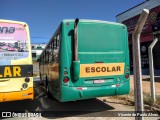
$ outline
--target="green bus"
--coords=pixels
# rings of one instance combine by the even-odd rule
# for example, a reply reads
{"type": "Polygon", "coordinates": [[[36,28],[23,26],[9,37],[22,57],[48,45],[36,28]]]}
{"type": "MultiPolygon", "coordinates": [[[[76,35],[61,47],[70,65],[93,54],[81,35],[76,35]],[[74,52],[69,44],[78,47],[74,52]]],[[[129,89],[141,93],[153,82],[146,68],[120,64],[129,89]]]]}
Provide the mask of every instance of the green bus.
{"type": "Polygon", "coordinates": [[[92,20],[82,20],[77,19],[73,20],[63,20],[54,34],[48,43],[40,56],[39,60],[40,74],[40,78],[42,82],[46,87],[48,95],[53,97],[61,102],[73,101],[77,100],[86,99],[105,96],[112,96],[117,95],[128,94],[130,90],[130,79],[129,77],[130,73],[129,58],[128,39],[128,35],[126,26],[122,24],[104,21],[92,20]]]}

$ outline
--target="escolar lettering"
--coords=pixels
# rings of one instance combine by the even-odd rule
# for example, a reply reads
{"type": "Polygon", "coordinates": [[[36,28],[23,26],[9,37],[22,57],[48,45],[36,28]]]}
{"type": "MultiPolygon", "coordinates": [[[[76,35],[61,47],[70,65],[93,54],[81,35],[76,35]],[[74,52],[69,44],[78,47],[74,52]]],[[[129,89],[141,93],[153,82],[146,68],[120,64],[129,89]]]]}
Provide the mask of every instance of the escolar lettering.
{"type": "Polygon", "coordinates": [[[121,67],[120,66],[117,66],[113,67],[86,67],[85,71],[86,69],[86,73],[90,73],[99,72],[116,72],[121,71],[121,67]]]}

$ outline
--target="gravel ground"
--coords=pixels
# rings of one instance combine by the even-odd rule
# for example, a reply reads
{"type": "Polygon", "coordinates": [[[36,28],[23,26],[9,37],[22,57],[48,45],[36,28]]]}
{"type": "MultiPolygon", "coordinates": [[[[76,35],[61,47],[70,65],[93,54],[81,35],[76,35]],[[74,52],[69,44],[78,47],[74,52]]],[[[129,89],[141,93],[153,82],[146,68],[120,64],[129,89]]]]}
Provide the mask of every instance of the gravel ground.
{"type": "MultiPolygon", "coordinates": [[[[110,106],[114,109],[108,110],[107,110],[100,112],[96,112],[83,114],[77,115],[71,117],[67,117],[55,118],[53,119],[61,120],[135,120],[135,117],[105,117],[108,112],[113,112],[114,114],[114,111],[134,111],[134,106],[130,106],[119,104],[117,104],[119,103],[115,101],[117,100],[109,97],[99,97],[101,98],[97,98],[101,101],[102,101],[109,106],[110,106]]],[[[143,92],[149,93],[150,91],[150,85],[149,76],[143,76],[143,92]]],[[[10,118],[7,120],[42,120],[51,119],[53,118],[47,118],[41,117],[39,118],[10,118]]],[[[156,77],[155,80],[156,94],[160,94],[160,78],[158,77],[156,77]]],[[[160,117],[144,117],[144,120],[160,120],[160,117]]],[[[131,90],[134,90],[134,85],[133,76],[131,76],[131,83],[130,81],[131,90]]]]}

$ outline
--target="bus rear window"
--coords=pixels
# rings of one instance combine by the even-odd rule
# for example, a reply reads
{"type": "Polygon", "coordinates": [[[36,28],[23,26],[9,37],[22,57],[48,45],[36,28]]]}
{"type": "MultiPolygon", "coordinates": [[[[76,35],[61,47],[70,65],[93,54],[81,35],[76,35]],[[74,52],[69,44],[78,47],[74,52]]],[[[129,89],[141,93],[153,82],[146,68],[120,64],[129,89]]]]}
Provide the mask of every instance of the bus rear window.
{"type": "Polygon", "coordinates": [[[99,24],[91,23],[89,24],[85,23],[79,23],[79,25],[78,29],[81,29],[78,32],[78,43],[80,47],[79,48],[79,52],[111,52],[124,51],[126,43],[127,38],[125,38],[127,33],[125,29],[124,31],[121,26],[113,27],[113,25],[105,24],[99,24]],[[82,46],[84,47],[81,47],[82,46]]]}

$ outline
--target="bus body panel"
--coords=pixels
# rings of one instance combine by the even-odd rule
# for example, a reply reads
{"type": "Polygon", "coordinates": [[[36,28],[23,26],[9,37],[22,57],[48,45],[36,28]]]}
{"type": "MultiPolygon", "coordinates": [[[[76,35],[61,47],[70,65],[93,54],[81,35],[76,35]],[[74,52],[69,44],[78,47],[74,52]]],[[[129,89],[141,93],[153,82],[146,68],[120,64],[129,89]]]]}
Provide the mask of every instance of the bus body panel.
{"type": "Polygon", "coordinates": [[[63,93],[60,100],[62,102],[72,101],[86,99],[98,97],[109,96],[121,95],[129,93],[129,88],[128,88],[130,83],[128,82],[130,81],[126,82],[125,82],[120,85],[121,86],[116,87],[116,85],[105,86],[89,87],[75,87],[63,86],[62,84],[62,89],[63,93]]]}
{"type": "Polygon", "coordinates": [[[7,20],[0,20],[0,46],[0,60],[4,62],[0,62],[0,70],[1,68],[0,77],[0,101],[2,102],[15,100],[32,99],[33,99],[34,95],[33,90],[33,69],[32,60],[30,40],[29,28],[27,24],[23,22],[7,20]],[[21,49],[25,48],[25,50],[23,50],[19,51],[19,42],[21,46],[21,49]],[[4,45],[9,47],[5,49],[3,49],[1,45],[4,45]]]}
{"type": "MultiPolygon", "coordinates": [[[[78,24],[78,58],[80,62],[80,75],[78,80],[74,80],[73,69],[73,47],[74,35],[73,37],[74,29],[74,20],[64,20],[57,31],[61,34],[59,56],[59,78],[54,81],[50,82],[50,91],[53,97],[62,102],[69,101],[92,98],[102,96],[110,96],[115,95],[128,94],[130,89],[129,85],[130,81],[129,78],[124,78],[130,74],[129,69],[129,59],[128,42],[127,29],[125,25],[106,22],[96,21],[92,21],[80,20],[78,24]],[[69,78],[69,82],[65,83],[64,80],[65,76],[69,78]]],[[[56,75],[53,71],[51,73],[52,65],[45,62],[45,65],[40,65],[40,67],[48,65],[50,76],[49,80],[53,79],[53,76],[56,75]]],[[[55,33],[46,47],[44,51],[49,47],[54,39],[53,39],[57,34],[55,33]]],[[[45,54],[43,52],[41,56],[45,54]]]]}
{"type": "MultiPolygon", "coordinates": [[[[112,25],[108,24],[104,25],[104,23],[93,23],[92,25],[92,21],[87,24],[86,22],[79,23],[78,26],[78,31],[83,31],[82,35],[78,34],[79,37],[78,42],[78,56],[80,61],[80,65],[83,64],[99,64],[98,61],[99,62],[103,62],[101,64],[113,63],[117,64],[118,63],[124,63],[124,70],[126,70],[129,65],[128,46],[127,30],[125,26],[123,25],[112,25]],[[97,30],[98,26],[100,30],[96,35],[97,30]],[[108,43],[108,42],[111,44],[109,45],[104,45],[108,43]],[[113,37],[116,35],[114,34],[121,37],[113,37]],[[101,28],[99,24],[103,24],[101,28]],[[105,34],[109,33],[109,37],[105,34]],[[99,40],[98,38],[100,35],[101,39],[99,40]],[[90,29],[91,33],[89,34],[88,30],[89,31],[90,29]],[[104,40],[102,42],[98,42],[102,40],[104,40]],[[116,31],[115,30],[117,31],[113,33],[112,31],[116,31]],[[122,39],[124,41],[119,41],[122,39]],[[97,49],[98,45],[100,47],[97,49]],[[107,28],[107,31],[104,30],[107,28]],[[98,37],[94,39],[94,37],[98,37]],[[111,41],[107,41],[108,39],[111,41]],[[114,47],[111,46],[114,45],[114,47]],[[82,28],[81,26],[82,23],[82,28]],[[85,25],[86,27],[83,26],[85,25]],[[120,35],[117,34],[119,33],[120,35]],[[113,39],[115,38],[116,40],[113,39]]],[[[61,59],[61,71],[63,74],[63,67],[66,66],[70,69],[69,73],[73,72],[72,68],[73,46],[72,48],[73,42],[73,23],[72,22],[68,24],[71,26],[66,26],[66,23],[62,24],[65,26],[63,31],[62,29],[62,33],[64,33],[64,37],[62,37],[62,48],[61,57],[65,58],[69,61],[66,61],[66,59],[61,59]]],[[[74,84],[72,84],[73,82],[68,85],[72,86],[80,86],[82,83],[84,86],[84,82],[81,81],[83,80],[78,80],[78,82],[74,82],[74,84]]],[[[99,76],[95,77],[87,77],[87,79],[97,79],[99,76]]],[[[105,78],[111,78],[111,76],[108,76],[104,75],[106,76],[101,76],[100,77],[105,78]]],[[[121,76],[123,81],[124,74],[123,76],[121,76]]],[[[80,77],[80,79],[85,79],[82,77],[80,77]]],[[[70,73],[68,76],[72,76],[70,73]]],[[[71,78],[71,81],[73,81],[73,78],[71,78]]]]}
{"type": "Polygon", "coordinates": [[[15,91],[11,92],[4,92],[0,93],[0,102],[13,101],[17,100],[32,99],[33,101],[34,97],[34,93],[33,88],[32,86],[31,88],[29,88],[23,91],[19,91],[13,92],[15,91]]]}

